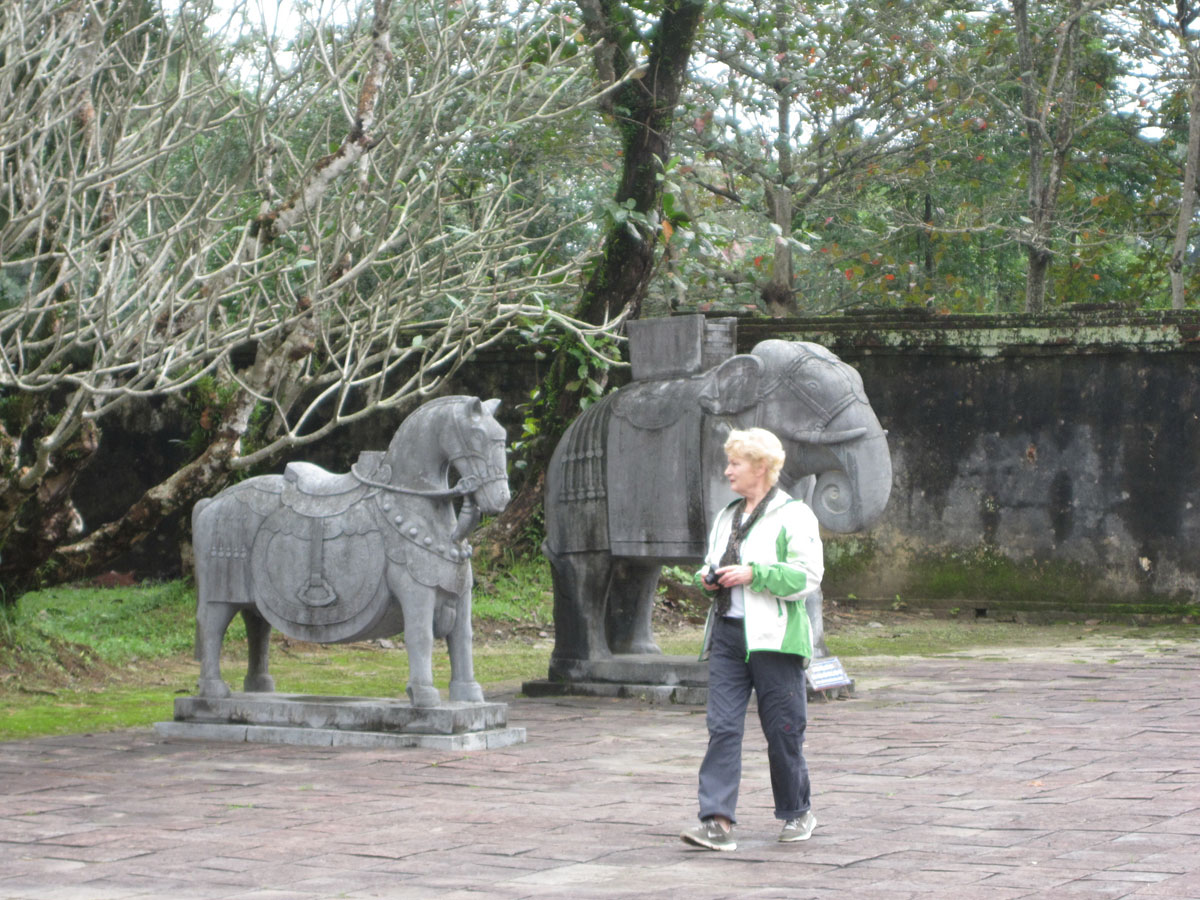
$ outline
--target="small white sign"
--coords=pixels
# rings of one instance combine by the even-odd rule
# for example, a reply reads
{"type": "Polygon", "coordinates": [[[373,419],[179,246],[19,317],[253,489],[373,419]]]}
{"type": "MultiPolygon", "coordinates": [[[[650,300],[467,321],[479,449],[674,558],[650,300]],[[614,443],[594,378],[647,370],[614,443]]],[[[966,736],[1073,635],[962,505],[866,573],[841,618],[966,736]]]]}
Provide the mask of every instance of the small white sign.
{"type": "Polygon", "coordinates": [[[810,686],[815,692],[853,684],[837,657],[826,657],[812,660],[806,671],[806,676],[810,686]]]}

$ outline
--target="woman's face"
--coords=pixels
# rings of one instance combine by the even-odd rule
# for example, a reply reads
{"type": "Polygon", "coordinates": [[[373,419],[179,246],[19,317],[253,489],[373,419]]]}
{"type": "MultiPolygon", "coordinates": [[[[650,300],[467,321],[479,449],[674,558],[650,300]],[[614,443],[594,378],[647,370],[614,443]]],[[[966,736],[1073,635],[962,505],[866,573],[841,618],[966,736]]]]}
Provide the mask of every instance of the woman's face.
{"type": "Polygon", "coordinates": [[[736,454],[727,455],[727,465],[724,472],[732,490],[743,497],[760,496],[768,490],[767,473],[768,466],[766,461],[755,462],[736,454]]]}

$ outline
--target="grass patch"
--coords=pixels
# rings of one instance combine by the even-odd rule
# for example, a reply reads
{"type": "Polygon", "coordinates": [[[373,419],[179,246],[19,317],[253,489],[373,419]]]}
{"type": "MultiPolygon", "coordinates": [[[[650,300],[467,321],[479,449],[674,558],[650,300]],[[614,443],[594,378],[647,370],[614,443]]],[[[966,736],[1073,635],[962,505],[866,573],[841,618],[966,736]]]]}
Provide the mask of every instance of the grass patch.
{"type": "MultiPolygon", "coordinates": [[[[189,582],[173,582],[113,588],[59,587],[24,595],[13,608],[0,611],[0,740],[147,726],[171,718],[174,696],[194,692],[199,667],[191,658],[195,621],[195,593],[189,582]]],[[[1200,625],[1133,626],[1092,623],[1043,626],[987,621],[937,619],[912,613],[840,609],[826,605],[827,644],[837,656],[937,655],[995,647],[1000,658],[1004,647],[1061,646],[1066,660],[1073,644],[1132,639],[1160,641],[1164,647],[1200,638],[1200,625]]],[[[474,658],[476,675],[488,695],[518,691],[523,681],[545,678],[553,645],[552,594],[547,562],[539,557],[476,566],[474,658]]],[[[392,647],[375,641],[340,645],[309,644],[274,635],[270,665],[280,691],[351,696],[402,696],[408,676],[408,659],[398,638],[392,647]]],[[[665,654],[693,656],[700,650],[705,599],[697,599],[681,577],[680,583],[664,583],[656,612],[655,637],[665,654]]],[[[246,661],[245,629],[237,618],[225,638],[222,675],[235,688],[240,688],[246,661]]],[[[444,642],[435,644],[434,679],[445,692],[451,671],[444,642]]]]}
{"type": "MultiPolygon", "coordinates": [[[[192,658],[195,627],[195,589],[189,582],[180,581],[115,588],[62,586],[27,594],[0,614],[0,740],[145,726],[171,718],[174,695],[194,693],[199,666],[192,658]]],[[[518,689],[522,681],[545,677],[553,644],[549,631],[553,602],[548,565],[540,557],[476,567],[474,657],[476,676],[487,693],[518,689]]],[[[298,642],[276,633],[271,644],[271,670],[280,691],[333,695],[403,696],[409,661],[399,638],[389,648],[377,642],[325,645],[298,642]]],[[[222,677],[238,690],[246,667],[246,636],[240,616],[230,626],[223,645],[222,677]]],[[[437,642],[434,658],[434,682],[446,691],[451,668],[444,642],[437,642]]]]}
{"type": "MultiPolygon", "coordinates": [[[[194,637],[195,591],[186,581],[176,581],[115,588],[75,587],[64,586],[28,593],[20,598],[10,619],[14,639],[6,644],[14,646],[31,662],[55,663],[63,645],[82,647],[95,662],[108,665],[121,665],[143,659],[157,659],[191,651],[194,637]]],[[[239,619],[230,630],[230,639],[245,640],[245,633],[239,619]]]]}
{"type": "Polygon", "coordinates": [[[0,716],[0,739],[9,740],[64,734],[88,733],[146,726],[172,718],[174,695],[182,690],[179,686],[185,684],[194,685],[194,675],[181,672],[175,681],[161,684],[148,683],[141,678],[131,682],[112,679],[105,684],[78,688],[40,691],[0,691],[4,709],[0,716]]]}
{"type": "Polygon", "coordinates": [[[475,585],[472,600],[474,618],[481,621],[517,622],[538,626],[550,625],[553,615],[553,595],[548,561],[543,556],[533,557],[513,557],[492,561],[476,560],[474,567],[475,585]]]}
{"type": "MultiPolygon", "coordinates": [[[[149,726],[172,718],[174,696],[194,693],[199,669],[188,653],[163,660],[95,670],[66,684],[38,687],[22,684],[0,688],[0,740],[149,726]]],[[[333,645],[299,643],[280,636],[272,641],[270,666],[278,691],[318,695],[403,697],[408,676],[408,657],[402,648],[386,649],[374,642],[333,645]]],[[[475,674],[487,694],[518,690],[522,681],[546,677],[552,641],[532,643],[512,640],[497,644],[477,643],[474,649],[475,674]]],[[[227,641],[222,660],[222,677],[235,689],[240,689],[246,665],[245,644],[227,641]]],[[[445,696],[450,680],[449,658],[443,642],[434,654],[434,680],[445,696]]]]}

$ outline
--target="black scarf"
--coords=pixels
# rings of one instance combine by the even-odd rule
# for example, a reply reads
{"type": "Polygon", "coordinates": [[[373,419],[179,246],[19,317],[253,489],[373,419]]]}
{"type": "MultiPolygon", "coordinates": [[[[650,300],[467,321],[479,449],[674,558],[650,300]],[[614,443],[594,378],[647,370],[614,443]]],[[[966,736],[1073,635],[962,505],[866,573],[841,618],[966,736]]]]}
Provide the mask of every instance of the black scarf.
{"type": "MultiPolygon", "coordinates": [[[[777,487],[773,486],[756,506],[748,519],[743,524],[742,519],[746,504],[745,498],[739,501],[735,509],[728,542],[717,568],[740,564],[740,547],[743,540],[750,530],[759,519],[776,493],[777,487]]],[[[715,591],[716,616],[727,616],[731,606],[731,589],[723,586],[715,591]]]]}

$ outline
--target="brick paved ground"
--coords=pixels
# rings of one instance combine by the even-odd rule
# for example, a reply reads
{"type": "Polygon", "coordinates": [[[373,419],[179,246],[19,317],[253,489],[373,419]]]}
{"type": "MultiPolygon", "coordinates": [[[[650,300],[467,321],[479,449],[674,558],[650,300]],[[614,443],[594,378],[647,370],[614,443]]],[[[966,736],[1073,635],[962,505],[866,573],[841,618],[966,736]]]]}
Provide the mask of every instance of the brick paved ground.
{"type": "Polygon", "coordinates": [[[1012,662],[959,658],[897,660],[860,677],[857,699],[812,706],[808,750],[819,826],[809,843],[777,844],[761,734],[751,722],[736,853],[689,850],[676,835],[694,820],[695,772],[705,741],[702,712],[623,701],[510,699],[509,723],[528,728],[528,743],[503,750],[462,754],[417,750],[390,752],[166,741],[143,731],[0,744],[0,897],[15,900],[130,898],[530,897],[851,898],[855,900],[1059,898],[1200,898],[1200,646],[1182,645],[1167,653],[1127,647],[1099,657],[1012,662]]]}

